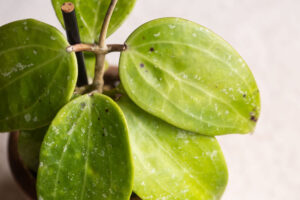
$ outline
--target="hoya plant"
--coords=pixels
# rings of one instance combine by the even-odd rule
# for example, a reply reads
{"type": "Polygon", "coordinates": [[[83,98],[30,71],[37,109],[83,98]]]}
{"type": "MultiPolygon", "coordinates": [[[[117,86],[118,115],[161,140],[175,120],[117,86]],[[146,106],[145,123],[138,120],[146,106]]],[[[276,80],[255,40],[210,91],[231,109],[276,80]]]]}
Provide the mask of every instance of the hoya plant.
{"type": "Polygon", "coordinates": [[[213,200],[220,199],[226,187],[228,174],[223,154],[215,136],[238,133],[245,134],[253,132],[260,113],[260,101],[259,92],[254,78],[245,61],[224,39],[205,27],[193,22],[179,18],[161,18],[145,23],[134,31],[123,44],[106,44],[106,38],[117,30],[134,6],[135,0],[92,0],[63,2],[65,0],[52,0],[53,7],[59,20],[66,29],[67,38],[54,27],[33,19],[25,19],[0,26],[0,132],[19,132],[18,151],[26,167],[37,174],[36,190],[38,199],[43,200],[81,199],[90,200],[129,200],[133,191],[140,199],[151,200],[213,200]],[[106,83],[103,78],[107,67],[105,56],[111,52],[120,52],[119,69],[120,82],[118,86],[106,83]]]}

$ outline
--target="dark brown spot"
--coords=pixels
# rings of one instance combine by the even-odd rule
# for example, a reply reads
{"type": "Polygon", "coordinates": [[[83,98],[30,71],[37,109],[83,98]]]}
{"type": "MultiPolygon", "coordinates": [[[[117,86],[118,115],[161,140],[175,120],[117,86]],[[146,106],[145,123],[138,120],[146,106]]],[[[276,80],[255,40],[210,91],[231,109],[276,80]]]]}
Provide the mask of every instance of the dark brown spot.
{"type": "Polygon", "coordinates": [[[99,120],[97,121],[100,121],[100,117],[96,118],[99,120]]]}
{"type": "Polygon", "coordinates": [[[142,39],[145,40],[145,37],[143,35],[142,39]]]}
{"type": "Polygon", "coordinates": [[[246,98],[246,94],[243,94],[243,97],[246,98]]]}
{"type": "Polygon", "coordinates": [[[42,100],[41,99],[37,100],[39,101],[40,104],[42,100]]]}
{"type": "Polygon", "coordinates": [[[107,107],[105,110],[106,114],[109,110],[107,107]]]}
{"type": "Polygon", "coordinates": [[[154,50],[153,46],[152,48],[151,46],[150,51],[153,52],[154,50]]]}
{"type": "Polygon", "coordinates": [[[251,116],[250,119],[251,121],[256,122],[257,122],[257,118],[255,116],[251,116]]]}
{"type": "Polygon", "coordinates": [[[142,64],[141,62],[140,67],[143,68],[144,66],[143,62],[142,64]]]}

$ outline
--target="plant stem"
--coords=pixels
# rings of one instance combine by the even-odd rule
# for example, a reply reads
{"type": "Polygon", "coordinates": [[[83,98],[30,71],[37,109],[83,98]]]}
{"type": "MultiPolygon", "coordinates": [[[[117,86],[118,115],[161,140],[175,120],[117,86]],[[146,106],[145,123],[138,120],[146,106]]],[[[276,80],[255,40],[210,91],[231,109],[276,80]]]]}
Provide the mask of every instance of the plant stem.
{"type": "Polygon", "coordinates": [[[105,17],[103,22],[101,32],[99,38],[99,44],[100,48],[104,48],[106,45],[105,41],[106,39],[108,29],[110,20],[116,5],[118,1],[119,0],[111,0],[111,2],[105,17]]]}
{"type": "MultiPolygon", "coordinates": [[[[106,54],[104,53],[97,53],[96,55],[96,59],[95,74],[92,86],[92,88],[95,88],[98,92],[102,93],[104,84],[103,75],[104,77],[104,70],[105,58],[106,54]]],[[[108,48],[105,41],[106,40],[107,32],[110,20],[113,13],[115,7],[118,1],[119,0],[111,0],[111,2],[103,22],[101,31],[99,39],[99,48],[102,49],[106,49],[108,48]]]]}
{"type": "Polygon", "coordinates": [[[82,44],[77,44],[69,46],[66,50],[69,52],[78,52],[85,51],[92,52],[96,54],[106,54],[112,52],[120,52],[126,50],[126,45],[120,44],[113,44],[107,45],[107,48],[103,49],[101,49],[98,45],[94,44],[86,44],[80,43],[82,44]]]}
{"type": "MultiPolygon", "coordinates": [[[[65,26],[68,40],[71,45],[77,44],[81,42],[80,40],[80,36],[77,22],[74,4],[70,2],[67,2],[63,4],[61,8],[65,26]]],[[[78,76],[77,85],[78,87],[83,86],[88,84],[88,81],[85,66],[84,57],[82,52],[76,52],[77,61],[78,67],[78,76]]]]}

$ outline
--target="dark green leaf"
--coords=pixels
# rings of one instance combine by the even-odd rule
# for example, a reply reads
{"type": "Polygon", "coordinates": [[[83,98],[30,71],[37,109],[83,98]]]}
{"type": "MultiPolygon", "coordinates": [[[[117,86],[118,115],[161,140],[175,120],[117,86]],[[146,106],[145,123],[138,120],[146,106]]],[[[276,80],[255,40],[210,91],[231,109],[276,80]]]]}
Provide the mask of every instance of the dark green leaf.
{"type": "Polygon", "coordinates": [[[77,76],[77,67],[75,54],[66,53],[65,48],[69,45],[64,37],[58,30],[51,26],[35,20],[29,19],[14,22],[0,27],[0,58],[1,62],[0,67],[0,95],[1,99],[0,110],[0,132],[19,130],[35,129],[49,124],[57,112],[71,97],[75,87],[77,76]]]}
{"type": "MultiPolygon", "coordinates": [[[[82,41],[88,43],[93,43],[99,39],[100,32],[104,18],[108,9],[111,0],[86,0],[82,1],[78,0],[70,0],[67,2],[72,2],[75,6],[75,7],[79,29],[82,41]]],[[[112,34],[122,23],[126,18],[132,9],[135,3],[135,0],[119,0],[112,16],[108,31],[108,36],[112,34]]],[[[61,7],[66,0],[52,0],[52,3],[55,10],[57,16],[62,25],[64,24],[62,15],[61,11],[61,7]]]]}
{"type": "Polygon", "coordinates": [[[220,199],[227,183],[227,168],[220,148],[217,141],[214,137],[207,136],[203,136],[176,128],[155,117],[146,113],[131,102],[128,97],[123,95],[117,102],[119,104],[125,115],[129,130],[131,147],[133,152],[135,170],[134,183],[134,192],[138,194],[142,199],[153,200],[161,199],[168,200],[197,200],[220,199]]]}
{"type": "Polygon", "coordinates": [[[150,113],[180,128],[207,135],[219,135],[231,133],[248,133],[254,130],[260,111],[260,99],[258,89],[253,76],[246,63],[230,45],[220,37],[206,28],[195,23],[180,18],[162,18],[144,24],[131,35],[126,42],[128,49],[121,53],[120,64],[120,77],[123,85],[130,98],[140,107],[150,113]]]}
{"type": "Polygon", "coordinates": [[[106,199],[115,200],[128,200],[130,196],[133,182],[133,170],[125,119],[121,110],[111,99],[103,95],[97,94],[78,97],[61,109],[51,124],[43,142],[40,155],[40,163],[38,172],[37,187],[39,199],[50,200],[74,199],[91,200],[102,200],[106,199]]]}
{"type": "Polygon", "coordinates": [[[18,150],[20,157],[25,165],[26,166],[30,169],[36,172],[37,172],[39,163],[39,157],[40,149],[44,136],[48,129],[48,127],[49,126],[30,131],[20,131],[18,141],[18,150]]]}

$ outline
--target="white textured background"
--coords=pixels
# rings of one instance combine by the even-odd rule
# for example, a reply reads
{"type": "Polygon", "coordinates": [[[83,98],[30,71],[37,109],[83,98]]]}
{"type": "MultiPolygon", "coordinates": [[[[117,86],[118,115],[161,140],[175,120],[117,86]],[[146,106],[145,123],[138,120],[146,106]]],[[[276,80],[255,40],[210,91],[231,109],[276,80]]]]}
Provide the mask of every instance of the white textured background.
{"type": "MultiPolygon", "coordinates": [[[[186,18],[208,27],[231,43],[248,63],[256,78],[261,92],[262,104],[262,111],[256,131],[253,135],[234,135],[219,137],[229,168],[229,184],[222,200],[300,200],[300,122],[299,118],[300,110],[300,0],[188,0],[137,0],[137,4],[129,18],[122,26],[108,41],[122,43],[133,30],[143,23],[155,18],[170,16],[176,16],[186,18]]],[[[62,29],[51,7],[50,0],[0,0],[0,25],[22,18],[34,18],[48,23],[62,29]]],[[[6,153],[7,134],[0,134],[0,200],[24,200],[22,193],[15,184],[11,177],[7,162],[6,153]]],[[[117,63],[118,54],[108,57],[111,63],[117,63]]]]}

